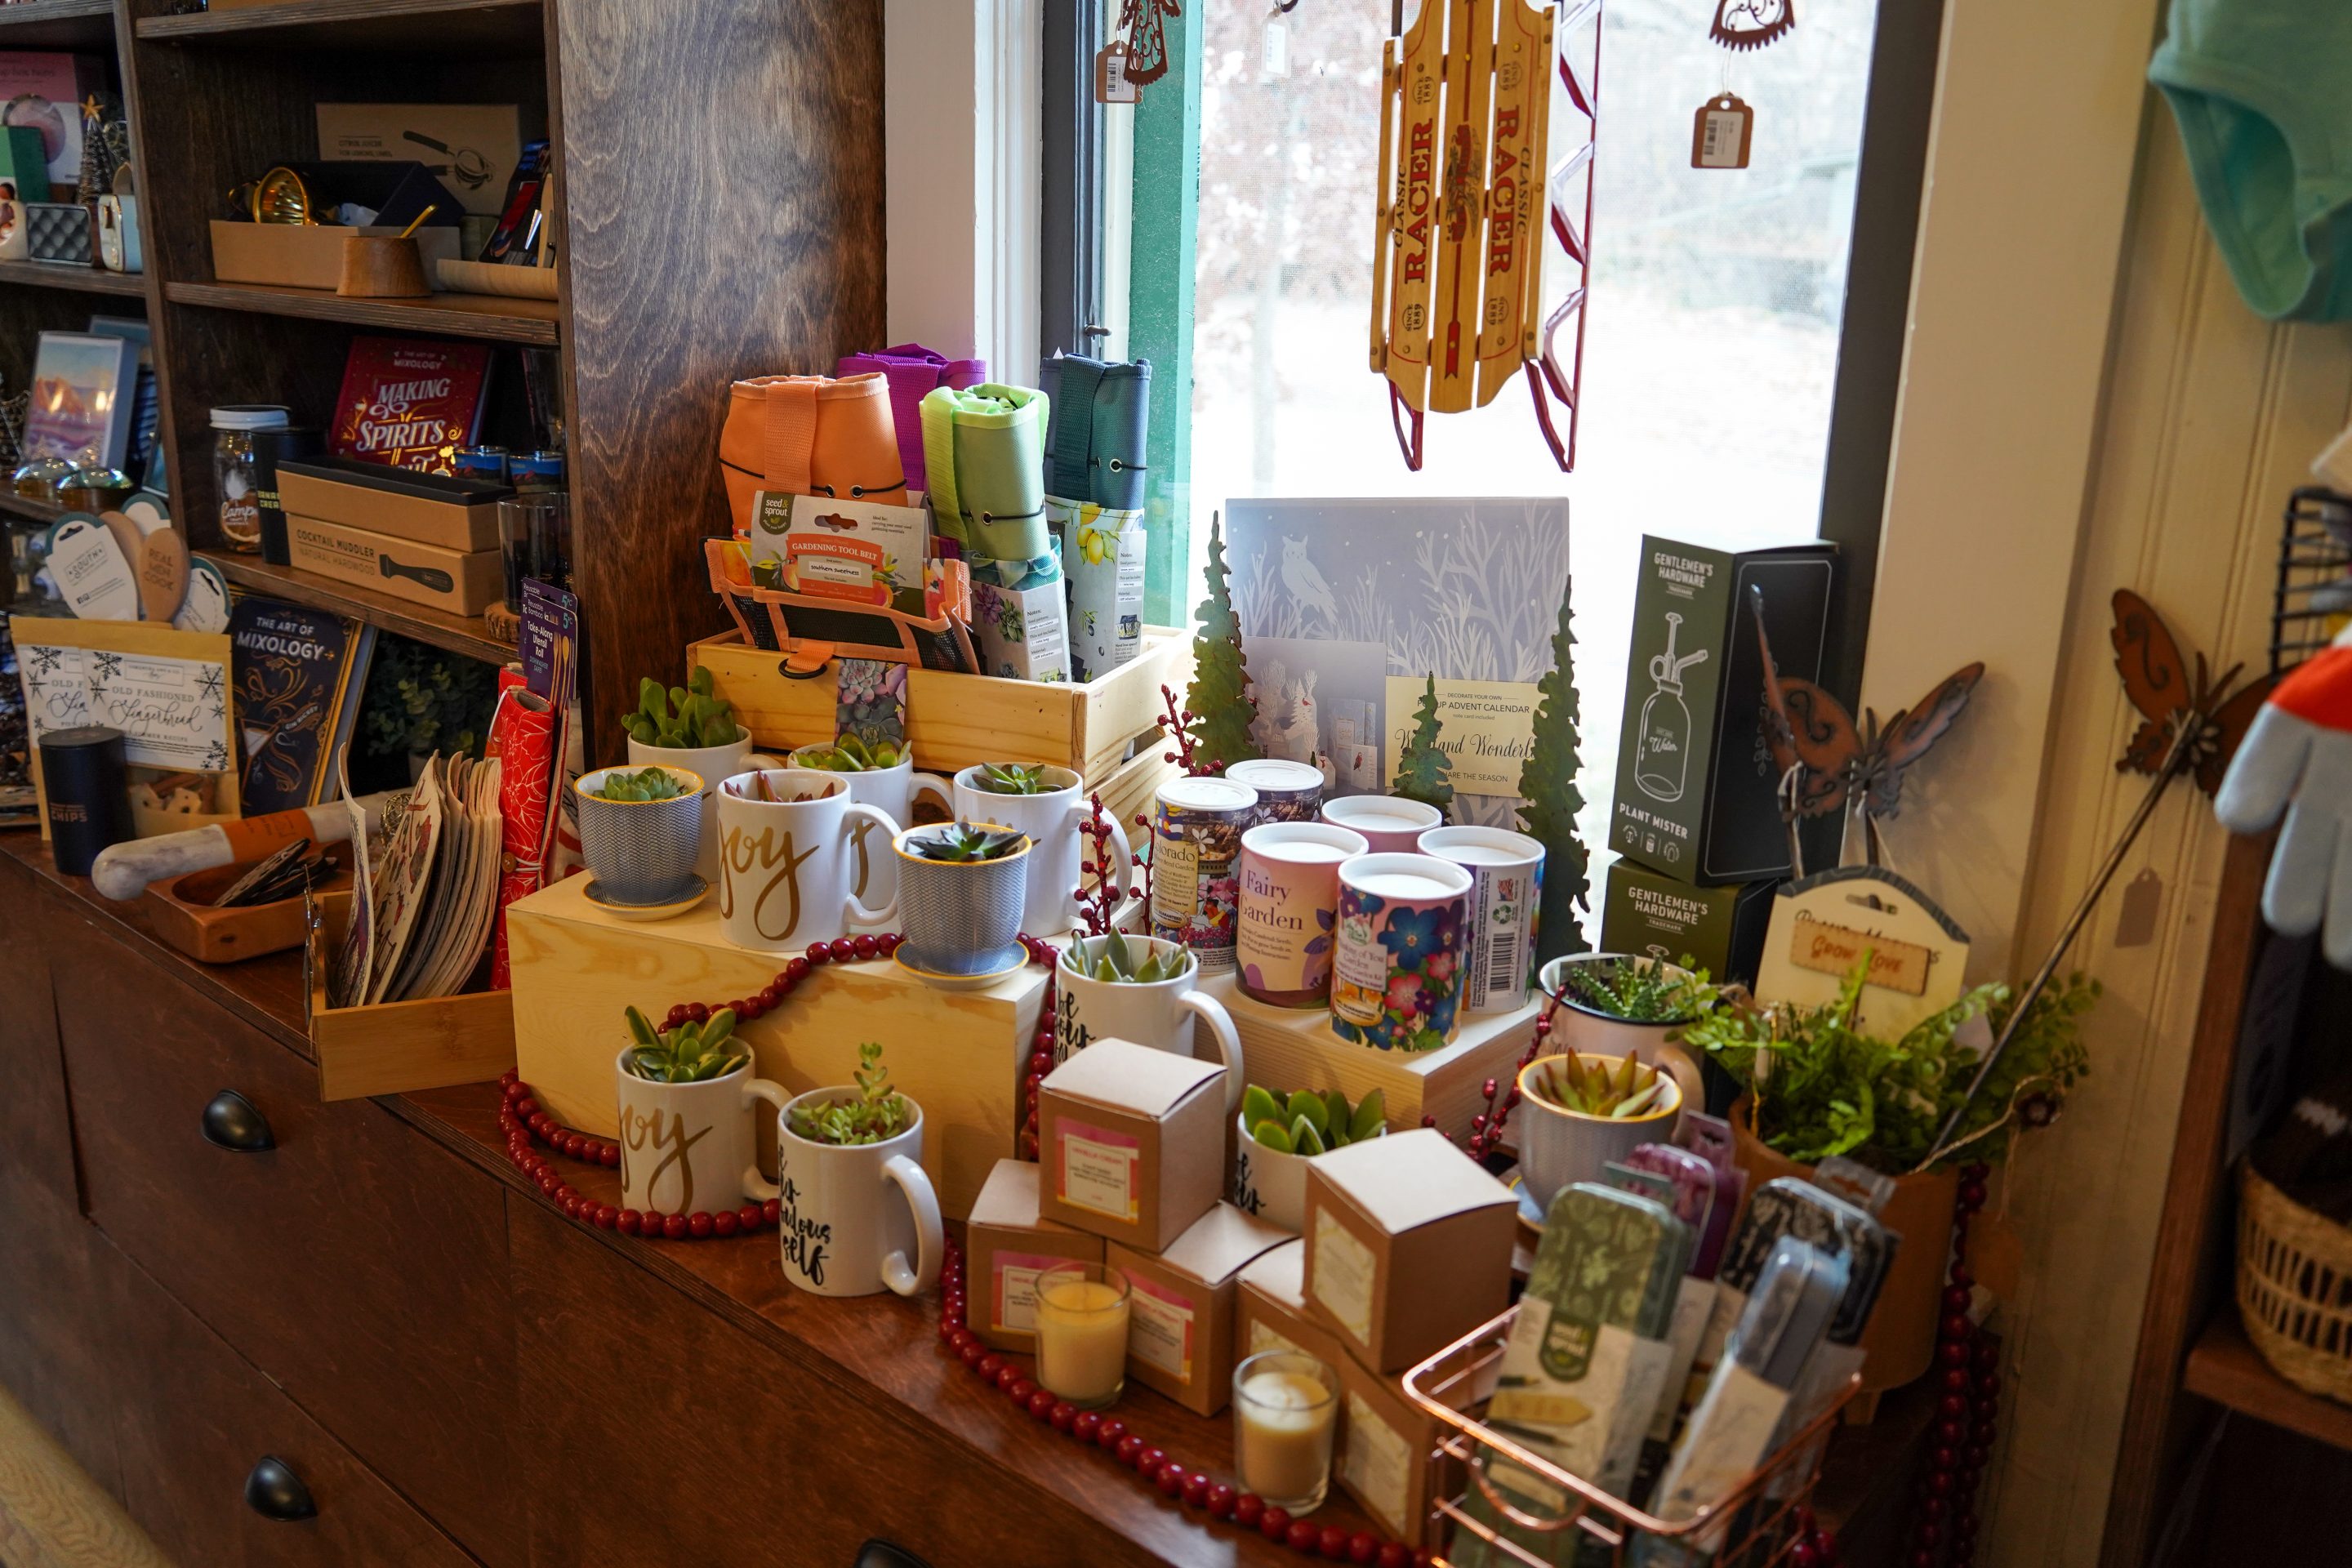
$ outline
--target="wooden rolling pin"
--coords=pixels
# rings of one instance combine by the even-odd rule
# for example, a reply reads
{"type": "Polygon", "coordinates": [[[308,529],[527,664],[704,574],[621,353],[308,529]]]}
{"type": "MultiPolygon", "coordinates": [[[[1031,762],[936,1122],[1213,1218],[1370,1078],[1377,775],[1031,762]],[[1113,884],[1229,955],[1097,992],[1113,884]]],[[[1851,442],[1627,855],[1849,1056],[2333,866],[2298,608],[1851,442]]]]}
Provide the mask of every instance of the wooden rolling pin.
{"type": "MultiPolygon", "coordinates": [[[[315,806],[291,809],[173,834],[123,842],[101,850],[92,866],[91,878],[98,891],[109,900],[126,900],[137,898],[151,882],[219,866],[257,860],[298,837],[322,845],[349,841],[352,825],[345,803],[339,801],[315,806]]],[[[379,827],[386,793],[360,798],[371,833],[379,827]]]]}

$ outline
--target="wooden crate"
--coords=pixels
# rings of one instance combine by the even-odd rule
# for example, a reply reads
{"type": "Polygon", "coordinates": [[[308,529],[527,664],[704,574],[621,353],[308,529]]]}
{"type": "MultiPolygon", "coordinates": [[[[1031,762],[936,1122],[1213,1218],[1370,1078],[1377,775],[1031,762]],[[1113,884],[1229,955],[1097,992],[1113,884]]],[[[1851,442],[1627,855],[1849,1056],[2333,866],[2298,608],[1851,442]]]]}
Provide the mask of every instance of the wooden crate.
{"type": "MultiPolygon", "coordinates": [[[[1490,1076],[1507,1083],[1534,1037],[1541,999],[1514,1012],[1466,1015],[1453,1046],[1423,1054],[1385,1051],[1355,1045],[1332,1034],[1328,1009],[1284,1009],[1257,1002],[1241,993],[1232,974],[1212,978],[1202,986],[1231,1012],[1243,1045],[1246,1079],[1275,1090],[1340,1089],[1352,1104],[1375,1089],[1384,1090],[1387,1119],[1392,1130],[1418,1128],[1424,1115],[1435,1116],[1437,1128],[1457,1137],[1467,1134],[1472,1118],[1486,1107],[1483,1083],[1490,1076]]],[[[1203,1028],[1196,1028],[1196,1053],[1210,1050],[1203,1028]]]]}
{"type": "Polygon", "coordinates": [[[493,1080],[516,1064],[516,1034],[510,993],[487,992],[435,999],[339,1008],[328,1005],[325,981],[349,918],[351,893],[331,890],[319,904],[322,920],[311,931],[306,952],[309,1024],[322,1100],[340,1100],[493,1080]]]}
{"type": "MultiPolygon", "coordinates": [[[[924,1163],[950,1217],[965,1217],[994,1163],[1013,1153],[1023,1064],[1040,1021],[1047,975],[1034,965],[986,990],[951,993],[927,986],[887,961],[826,966],[803,984],[783,1006],[741,1029],[754,1048],[756,1070],[794,1092],[851,1082],[860,1042],[879,1041],[895,1084],[922,1107],[925,1121],[924,1163]]],[[[657,1020],[674,1004],[738,997],[770,982],[786,958],[736,947],[723,938],[715,897],[683,916],[658,922],[625,922],[595,908],[584,897],[585,878],[577,876],[509,906],[508,918],[517,1059],[521,1077],[555,1118],[568,1127],[609,1137],[616,1133],[614,1058],[627,1037],[624,1009],[633,1004],[657,1020]]]]}
{"type": "MultiPolygon", "coordinates": [[[[1162,685],[1181,696],[1192,677],[1190,636],[1173,628],[1146,627],[1139,657],[1091,683],[1033,682],[913,668],[908,679],[908,731],[918,767],[945,774],[983,762],[1042,762],[1076,769],[1092,788],[1103,789],[1117,777],[1122,796],[1148,801],[1159,780],[1175,770],[1164,760],[1162,685]]],[[[781,655],[744,644],[739,632],[731,631],[689,646],[688,668],[709,668],[717,688],[762,748],[775,752],[834,739],[837,686],[834,671],[803,680],[784,676],[781,655]]]]}

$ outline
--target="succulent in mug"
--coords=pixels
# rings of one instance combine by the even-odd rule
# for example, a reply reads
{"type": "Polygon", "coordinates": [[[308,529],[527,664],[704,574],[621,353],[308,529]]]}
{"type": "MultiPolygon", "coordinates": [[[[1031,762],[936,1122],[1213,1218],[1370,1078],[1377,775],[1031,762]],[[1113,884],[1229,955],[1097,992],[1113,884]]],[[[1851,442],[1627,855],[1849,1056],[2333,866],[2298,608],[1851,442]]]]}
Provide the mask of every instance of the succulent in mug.
{"type": "Polygon", "coordinates": [[[1669,1081],[1664,1074],[1626,1056],[1613,1073],[1606,1065],[1587,1065],[1579,1054],[1571,1052],[1541,1061],[1528,1084],[1543,1100],[1559,1108],[1601,1119],[1630,1120],[1655,1112],[1664,1100],[1669,1081]]]}
{"type": "Polygon", "coordinates": [[[857,1095],[821,1105],[795,1104],[791,1110],[790,1129],[795,1135],[813,1142],[841,1146],[877,1143],[905,1131],[914,1121],[914,1109],[905,1097],[892,1089],[887,1068],[880,1062],[883,1047],[868,1041],[859,1046],[860,1066],[854,1073],[857,1095]]]}
{"type": "Polygon", "coordinates": [[[676,1028],[656,1031],[640,1009],[633,1005],[625,1010],[634,1046],[624,1061],[632,1075],[649,1081],[672,1084],[703,1082],[721,1077],[748,1062],[751,1053],[741,1039],[731,1033],[737,1016],[731,1009],[720,1009],[700,1023],[688,1022],[676,1028]]]}
{"type": "Polygon", "coordinates": [[[1246,1088],[1241,1102],[1243,1122],[1256,1143],[1280,1152],[1311,1156],[1386,1133],[1384,1090],[1375,1089],[1350,1109],[1343,1093],[1336,1089],[1321,1092],[1297,1090],[1283,1098],[1254,1083],[1246,1088]]]}
{"type": "Polygon", "coordinates": [[[926,860],[949,863],[973,863],[995,860],[1016,853],[1027,840],[1021,832],[958,821],[908,833],[903,840],[908,854],[926,860]]]}
{"type": "Polygon", "coordinates": [[[634,773],[617,769],[608,771],[593,793],[597,798],[617,802],[649,802],[673,799],[689,794],[667,770],[657,766],[649,766],[634,773]]]}
{"type": "Polygon", "coordinates": [[[827,771],[850,773],[886,770],[895,767],[902,758],[898,747],[887,742],[877,742],[870,747],[856,734],[844,731],[830,747],[809,747],[798,755],[805,765],[827,771]]]}
{"type": "Polygon", "coordinates": [[[983,792],[1003,795],[1027,795],[1051,793],[1055,786],[1044,777],[1045,763],[983,763],[980,764],[979,786],[983,792]]]}
{"type": "Polygon", "coordinates": [[[1719,993],[1705,969],[1695,969],[1687,954],[1680,969],[1644,958],[1622,956],[1568,963],[1563,969],[1562,988],[1566,999],[1612,1018],[1637,1023],[1686,1023],[1706,1016],[1717,1003],[1719,993]]]}
{"type": "Polygon", "coordinates": [[[1146,939],[1139,943],[1146,950],[1139,963],[1125,933],[1113,930],[1106,935],[1089,968],[1081,944],[1074,942],[1061,955],[1060,965],[1071,972],[1098,982],[1147,984],[1172,979],[1182,973],[1187,966],[1187,952],[1179,945],[1163,956],[1160,942],[1146,939]]]}
{"type": "Polygon", "coordinates": [[[734,717],[730,703],[715,696],[715,680],[709,668],[698,667],[690,675],[688,686],[666,688],[651,678],[641,679],[639,708],[622,720],[630,735],[641,744],[669,749],[696,749],[733,744],[742,732],[734,717]]]}

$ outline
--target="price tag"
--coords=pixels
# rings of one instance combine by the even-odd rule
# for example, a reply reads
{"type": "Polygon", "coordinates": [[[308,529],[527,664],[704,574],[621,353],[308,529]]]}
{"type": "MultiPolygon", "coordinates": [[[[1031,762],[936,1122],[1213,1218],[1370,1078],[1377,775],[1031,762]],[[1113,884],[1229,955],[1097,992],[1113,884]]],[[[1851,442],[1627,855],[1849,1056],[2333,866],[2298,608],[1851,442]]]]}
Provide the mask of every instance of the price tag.
{"type": "Polygon", "coordinates": [[[1744,169],[1748,166],[1753,121],[1753,109],[1737,96],[1726,90],[1701,105],[1695,114],[1691,166],[1700,169],[1744,169]]]}
{"type": "Polygon", "coordinates": [[[1262,62],[1263,75],[1268,79],[1279,79],[1288,76],[1288,52],[1287,29],[1281,6],[1277,5],[1266,18],[1263,33],[1262,62]]]}
{"type": "Polygon", "coordinates": [[[1097,102],[1107,104],[1132,104],[1139,101],[1140,88],[1127,77],[1128,47],[1124,41],[1112,41],[1097,52],[1095,64],[1095,98],[1097,102]]]}

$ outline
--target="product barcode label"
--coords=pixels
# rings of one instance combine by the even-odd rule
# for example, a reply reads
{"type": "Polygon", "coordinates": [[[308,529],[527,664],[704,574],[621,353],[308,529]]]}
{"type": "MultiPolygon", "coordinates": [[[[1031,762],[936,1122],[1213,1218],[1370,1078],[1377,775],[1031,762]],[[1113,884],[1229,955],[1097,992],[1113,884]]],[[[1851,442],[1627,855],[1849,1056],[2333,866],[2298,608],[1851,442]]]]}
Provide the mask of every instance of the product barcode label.
{"type": "Polygon", "coordinates": [[[1491,991],[1507,991],[1518,984],[1518,973],[1522,967],[1519,933],[1515,930],[1507,933],[1497,934],[1490,939],[1485,981],[1486,987],[1491,991]]]}

